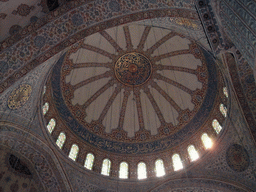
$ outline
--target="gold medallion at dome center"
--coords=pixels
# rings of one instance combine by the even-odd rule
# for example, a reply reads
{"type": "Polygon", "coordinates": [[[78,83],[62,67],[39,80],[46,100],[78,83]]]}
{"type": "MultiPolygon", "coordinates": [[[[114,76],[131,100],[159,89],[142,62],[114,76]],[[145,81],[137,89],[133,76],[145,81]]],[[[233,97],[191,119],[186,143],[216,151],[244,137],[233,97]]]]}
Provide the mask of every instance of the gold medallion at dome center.
{"type": "Polygon", "coordinates": [[[152,66],[150,61],[147,57],[140,53],[132,52],[133,53],[128,53],[123,55],[119,58],[115,64],[115,75],[118,80],[122,83],[126,85],[134,86],[138,86],[146,82],[150,77],[152,70],[152,66]]]}

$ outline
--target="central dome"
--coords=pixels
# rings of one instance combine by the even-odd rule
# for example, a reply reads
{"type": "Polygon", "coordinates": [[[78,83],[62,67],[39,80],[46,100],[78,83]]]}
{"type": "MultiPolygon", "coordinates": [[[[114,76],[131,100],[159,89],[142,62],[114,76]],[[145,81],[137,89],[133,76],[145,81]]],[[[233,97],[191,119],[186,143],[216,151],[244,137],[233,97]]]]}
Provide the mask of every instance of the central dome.
{"type": "Polygon", "coordinates": [[[137,86],[141,85],[147,81],[150,77],[152,70],[152,66],[150,60],[145,56],[140,53],[133,52],[122,55],[115,64],[115,75],[118,80],[122,83],[126,85],[133,86],[137,86]]]}
{"type": "Polygon", "coordinates": [[[117,153],[140,154],[158,152],[172,148],[187,141],[197,133],[207,120],[213,107],[217,90],[217,72],[214,64],[209,54],[194,41],[168,29],[140,26],[133,23],[128,26],[117,26],[91,35],[72,46],[55,65],[51,78],[52,94],[56,108],[63,124],[86,143],[106,151],[117,153]]]}

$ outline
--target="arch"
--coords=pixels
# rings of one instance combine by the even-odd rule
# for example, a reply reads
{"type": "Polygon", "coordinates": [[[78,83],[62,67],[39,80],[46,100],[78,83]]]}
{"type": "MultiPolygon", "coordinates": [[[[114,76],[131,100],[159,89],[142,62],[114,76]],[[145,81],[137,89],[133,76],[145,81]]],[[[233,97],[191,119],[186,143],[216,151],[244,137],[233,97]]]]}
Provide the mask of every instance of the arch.
{"type": "Polygon", "coordinates": [[[220,106],[220,111],[224,117],[227,117],[227,109],[225,105],[221,103],[220,106]]]}
{"type": "Polygon", "coordinates": [[[165,175],[166,173],[165,172],[164,163],[162,159],[157,159],[155,162],[155,169],[156,175],[157,177],[161,177],[165,175]]]}
{"type": "Polygon", "coordinates": [[[221,132],[222,128],[222,127],[219,123],[217,119],[215,119],[212,121],[212,125],[217,134],[219,134],[221,132]]]}
{"type": "Polygon", "coordinates": [[[85,162],[84,167],[90,170],[92,170],[93,165],[94,161],[94,157],[95,158],[93,154],[92,153],[88,153],[86,157],[86,158],[85,162]]]}
{"type": "Polygon", "coordinates": [[[201,137],[201,139],[205,148],[206,149],[207,149],[211,148],[213,144],[211,139],[208,135],[207,133],[203,133],[201,137]]]}
{"type": "Polygon", "coordinates": [[[126,162],[122,162],[120,163],[119,174],[119,178],[123,179],[127,179],[128,177],[128,163],[126,162]]]}
{"type": "Polygon", "coordinates": [[[111,161],[108,159],[104,159],[102,164],[102,168],[101,173],[103,175],[109,176],[110,174],[111,165],[111,161]]]}
{"type": "Polygon", "coordinates": [[[66,136],[62,131],[59,135],[57,140],[56,143],[59,148],[62,149],[63,146],[66,139],[66,136]]]}
{"type": "MultiPolygon", "coordinates": [[[[3,141],[0,145],[0,149],[5,151],[14,155],[23,161],[24,159],[25,164],[31,172],[33,179],[26,176],[26,180],[29,179],[30,184],[33,184],[32,180],[36,180],[37,185],[40,185],[44,188],[39,191],[58,191],[61,189],[64,191],[70,191],[71,189],[66,183],[68,182],[66,177],[63,173],[58,166],[58,159],[56,158],[56,154],[52,151],[50,147],[45,145],[45,143],[39,139],[36,135],[30,134],[22,127],[24,129],[20,129],[20,125],[16,125],[11,123],[8,125],[4,125],[10,129],[10,131],[1,132],[0,136],[0,140],[3,141]],[[21,135],[27,135],[27,139],[31,142],[24,142],[24,137],[21,137],[21,135]],[[16,147],[13,147],[10,152],[8,152],[10,149],[10,143],[15,144],[16,147]]],[[[1,151],[0,152],[3,158],[6,155],[1,151]]],[[[18,179],[19,183],[22,182],[22,179],[18,179]]],[[[30,189],[28,188],[22,190],[28,191],[30,189]]],[[[0,122],[1,125],[4,122],[0,122]]],[[[1,172],[5,170],[1,170],[1,172]]],[[[19,177],[21,176],[19,173],[19,177]]],[[[21,187],[19,191],[23,189],[21,189],[21,187]]]]}
{"type": "Polygon", "coordinates": [[[226,97],[227,99],[229,97],[228,92],[228,91],[227,87],[223,87],[223,93],[226,97]]]}
{"type": "Polygon", "coordinates": [[[43,106],[42,108],[43,114],[44,115],[48,112],[49,108],[49,103],[47,101],[43,106]]]}
{"type": "Polygon", "coordinates": [[[76,161],[77,156],[79,151],[79,149],[78,145],[74,144],[73,144],[70,151],[69,155],[69,159],[70,158],[74,161],[76,161]]]}
{"type": "Polygon", "coordinates": [[[140,162],[137,167],[137,172],[138,178],[139,180],[144,179],[148,178],[147,177],[147,171],[146,164],[144,162],[140,162]]]}
{"type": "Polygon", "coordinates": [[[177,153],[173,155],[172,158],[173,165],[174,171],[177,171],[183,169],[183,165],[179,154],[178,155],[177,153]]]}
{"type": "Polygon", "coordinates": [[[54,129],[56,125],[56,121],[53,117],[51,120],[50,118],[49,124],[48,122],[47,128],[50,134],[51,134],[54,129]]]}
{"type": "Polygon", "coordinates": [[[43,96],[46,92],[46,88],[48,87],[44,86],[43,89],[43,96]]]}
{"type": "Polygon", "coordinates": [[[195,145],[189,145],[191,146],[187,146],[189,147],[187,148],[189,156],[191,161],[194,161],[198,159],[199,157],[199,155],[197,151],[194,146],[195,145]]]}

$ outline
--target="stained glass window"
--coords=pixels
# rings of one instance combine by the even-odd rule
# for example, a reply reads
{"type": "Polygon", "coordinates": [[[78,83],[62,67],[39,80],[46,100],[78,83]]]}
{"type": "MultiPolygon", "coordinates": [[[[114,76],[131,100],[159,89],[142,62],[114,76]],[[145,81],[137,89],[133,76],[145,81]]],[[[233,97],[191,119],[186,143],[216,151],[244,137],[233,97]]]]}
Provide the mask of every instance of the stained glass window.
{"type": "Polygon", "coordinates": [[[75,144],[73,144],[69,153],[69,158],[70,158],[75,161],[76,161],[77,156],[79,151],[79,147],[75,144]]]}
{"type": "Polygon", "coordinates": [[[52,134],[52,132],[54,129],[56,125],[56,123],[55,119],[52,118],[49,122],[47,126],[47,128],[50,134],[51,132],[52,134]]]}
{"type": "Polygon", "coordinates": [[[225,104],[220,104],[220,111],[225,118],[227,115],[227,110],[226,106],[223,105],[225,104]]]}
{"type": "Polygon", "coordinates": [[[197,151],[194,146],[195,145],[190,145],[187,150],[188,150],[188,153],[191,161],[194,161],[198,159],[199,157],[199,155],[197,151]]]}
{"type": "Polygon", "coordinates": [[[56,142],[57,146],[61,149],[62,148],[64,143],[66,139],[66,135],[62,132],[61,132],[56,142]]]}
{"type": "Polygon", "coordinates": [[[124,162],[121,162],[120,165],[119,174],[119,178],[126,179],[128,178],[128,163],[124,162]]]}
{"type": "Polygon", "coordinates": [[[212,122],[212,125],[217,134],[219,134],[222,129],[222,127],[219,123],[218,120],[214,119],[212,122]]]}
{"type": "Polygon", "coordinates": [[[43,115],[45,115],[49,109],[49,103],[47,102],[43,105],[42,109],[43,111],[43,115]]]}
{"type": "Polygon", "coordinates": [[[228,91],[227,87],[223,87],[223,91],[224,95],[228,98],[228,91]]]}
{"type": "Polygon", "coordinates": [[[205,149],[207,149],[211,148],[213,144],[211,138],[210,139],[207,133],[203,133],[201,137],[201,139],[204,145],[205,149]]]}
{"type": "Polygon", "coordinates": [[[137,171],[138,177],[139,180],[144,179],[148,178],[147,177],[147,173],[146,164],[144,162],[140,162],[138,165],[137,171]]]}
{"type": "Polygon", "coordinates": [[[165,171],[164,164],[162,159],[159,159],[155,161],[155,168],[156,176],[159,177],[164,176],[165,175],[165,171]]]}
{"type": "Polygon", "coordinates": [[[92,153],[88,153],[86,157],[85,163],[84,166],[85,167],[90,170],[92,170],[93,165],[94,161],[94,155],[92,153]]]}
{"type": "Polygon", "coordinates": [[[174,171],[179,171],[177,170],[183,169],[183,165],[180,157],[179,154],[174,154],[172,157],[174,171]]]}
{"type": "Polygon", "coordinates": [[[44,86],[43,91],[43,96],[45,94],[46,90],[46,86],[44,86]]]}
{"type": "Polygon", "coordinates": [[[104,159],[103,161],[101,173],[103,175],[109,176],[110,172],[111,165],[111,161],[108,159],[104,159]]]}

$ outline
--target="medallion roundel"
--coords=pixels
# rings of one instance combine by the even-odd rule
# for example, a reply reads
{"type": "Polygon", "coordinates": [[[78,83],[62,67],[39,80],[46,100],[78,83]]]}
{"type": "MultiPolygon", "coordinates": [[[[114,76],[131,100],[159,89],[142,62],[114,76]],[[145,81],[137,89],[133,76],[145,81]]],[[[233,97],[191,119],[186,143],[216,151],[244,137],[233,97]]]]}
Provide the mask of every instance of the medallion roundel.
{"type": "Polygon", "coordinates": [[[132,86],[136,86],[141,85],[147,81],[150,77],[152,69],[150,60],[145,56],[140,53],[132,52],[133,53],[128,53],[123,55],[119,58],[115,64],[115,74],[117,79],[122,83],[126,85],[132,86]]]}
{"type": "Polygon", "coordinates": [[[232,144],[227,150],[226,155],[226,159],[227,163],[231,169],[237,172],[242,172],[246,170],[249,167],[250,163],[250,159],[247,150],[242,146],[238,144],[232,144]]]}
{"type": "Polygon", "coordinates": [[[31,85],[27,84],[24,84],[13,90],[8,99],[8,107],[11,109],[17,109],[23,106],[28,100],[32,92],[32,88],[31,85]]]}

